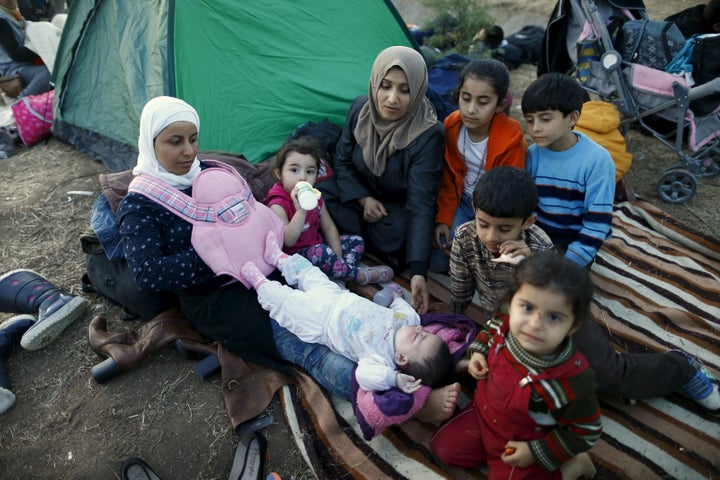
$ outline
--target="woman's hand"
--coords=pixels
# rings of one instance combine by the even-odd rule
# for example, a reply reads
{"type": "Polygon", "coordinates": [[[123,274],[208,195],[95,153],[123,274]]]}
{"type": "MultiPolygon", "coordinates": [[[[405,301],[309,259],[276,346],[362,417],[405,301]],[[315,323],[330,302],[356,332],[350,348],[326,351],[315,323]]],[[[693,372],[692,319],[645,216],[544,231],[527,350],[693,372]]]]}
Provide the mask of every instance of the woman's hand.
{"type": "Polygon", "coordinates": [[[486,377],[489,371],[486,356],[478,352],[474,352],[469,361],[468,367],[468,371],[472,377],[478,380],[482,379],[486,377]]]}
{"type": "Polygon", "coordinates": [[[364,210],[363,213],[363,220],[369,223],[375,223],[379,221],[388,214],[383,204],[378,200],[372,197],[363,197],[359,201],[364,210]]]}
{"type": "Polygon", "coordinates": [[[411,279],[411,295],[410,302],[414,309],[421,315],[427,313],[430,303],[429,293],[425,277],[421,275],[414,275],[411,279]]]}

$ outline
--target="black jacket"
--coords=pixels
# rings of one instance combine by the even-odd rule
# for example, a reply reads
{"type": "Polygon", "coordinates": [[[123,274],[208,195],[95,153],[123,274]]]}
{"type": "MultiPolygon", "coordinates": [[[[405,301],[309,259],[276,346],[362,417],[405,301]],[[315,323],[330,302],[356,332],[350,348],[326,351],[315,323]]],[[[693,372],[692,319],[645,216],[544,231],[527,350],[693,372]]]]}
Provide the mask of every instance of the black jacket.
{"type": "MultiPolygon", "coordinates": [[[[355,99],[350,109],[341,135],[336,148],[334,162],[334,175],[336,179],[336,194],[342,203],[356,203],[359,198],[371,196],[387,205],[394,204],[404,207],[406,222],[398,218],[396,235],[401,236],[401,243],[405,245],[406,259],[412,274],[426,274],[429,262],[437,206],[436,201],[443,162],[445,139],[444,128],[441,122],[424,132],[407,147],[388,156],[385,172],[380,176],[374,176],[365,163],[362,150],[357,143],[353,133],[361,109],[369,99],[366,95],[355,99]],[[422,264],[413,266],[414,261],[422,264]]],[[[336,219],[333,213],[333,218],[339,226],[343,224],[342,219],[336,219]]],[[[386,220],[393,222],[392,213],[386,220]]]]}

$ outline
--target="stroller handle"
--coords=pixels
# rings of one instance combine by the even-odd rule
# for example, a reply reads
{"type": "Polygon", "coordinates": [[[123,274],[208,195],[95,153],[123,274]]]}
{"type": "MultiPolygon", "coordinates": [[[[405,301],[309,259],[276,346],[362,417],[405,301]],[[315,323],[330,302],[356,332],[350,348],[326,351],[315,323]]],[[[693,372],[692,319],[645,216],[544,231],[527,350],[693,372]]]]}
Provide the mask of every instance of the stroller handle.
{"type": "Polygon", "coordinates": [[[716,93],[720,92],[720,77],[718,77],[709,82],[703,84],[692,88],[688,91],[688,95],[691,101],[700,98],[716,93]]]}

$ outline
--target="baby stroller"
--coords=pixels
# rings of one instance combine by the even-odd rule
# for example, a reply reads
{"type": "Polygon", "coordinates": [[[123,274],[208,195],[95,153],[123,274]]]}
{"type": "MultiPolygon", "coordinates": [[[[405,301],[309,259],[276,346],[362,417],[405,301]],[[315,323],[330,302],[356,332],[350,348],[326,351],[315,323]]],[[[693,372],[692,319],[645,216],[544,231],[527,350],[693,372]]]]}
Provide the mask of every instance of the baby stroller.
{"type": "Polygon", "coordinates": [[[621,130],[626,131],[630,124],[636,122],[647,132],[673,151],[680,162],[665,169],[657,181],[657,192],[662,200],[672,203],[685,203],[694,196],[698,188],[698,177],[708,177],[720,174],[720,78],[715,78],[703,84],[693,86],[688,75],[678,75],[664,72],[665,65],[685,46],[685,40],[679,32],[679,40],[665,32],[677,26],[663,22],[649,22],[642,0],[558,0],[547,26],[537,74],[552,72],[566,73],[576,77],[584,89],[615,105],[621,116],[621,130]],[[621,40],[621,34],[630,27],[642,29],[633,50],[627,48],[628,40],[621,40]],[[692,107],[702,100],[706,106],[710,99],[712,107],[696,114],[692,107]],[[661,40],[652,37],[658,24],[663,27],[661,40]],[[647,61],[640,63],[642,57],[647,61]]]}

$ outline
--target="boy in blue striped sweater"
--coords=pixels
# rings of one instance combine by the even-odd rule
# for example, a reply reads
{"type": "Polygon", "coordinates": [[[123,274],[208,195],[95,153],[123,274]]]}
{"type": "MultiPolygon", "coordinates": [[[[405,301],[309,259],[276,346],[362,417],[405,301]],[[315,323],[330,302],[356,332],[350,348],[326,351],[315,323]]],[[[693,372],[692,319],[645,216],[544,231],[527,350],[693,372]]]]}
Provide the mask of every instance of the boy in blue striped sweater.
{"type": "Polygon", "coordinates": [[[605,239],[610,236],[615,186],[615,165],[609,152],[581,132],[572,131],[580,116],[585,92],[577,81],[565,74],[549,73],[537,78],[526,90],[521,101],[521,106],[529,134],[534,142],[528,149],[526,168],[533,178],[538,188],[537,224],[546,232],[556,246],[566,257],[582,266],[589,268],[605,239]]]}
{"type": "MultiPolygon", "coordinates": [[[[579,119],[585,93],[577,81],[563,74],[549,73],[539,77],[525,91],[521,103],[528,131],[535,143],[528,148],[526,168],[533,178],[538,188],[537,224],[545,231],[558,249],[568,258],[581,265],[590,268],[598,251],[611,232],[612,211],[615,182],[615,166],[608,151],[573,128],[579,119]]],[[[720,418],[720,381],[696,359],[681,350],[674,350],[663,353],[616,353],[596,322],[587,322],[574,336],[577,346],[597,373],[601,391],[628,398],[645,398],[668,395],[675,390],[696,401],[712,416],[720,418]]]]}

